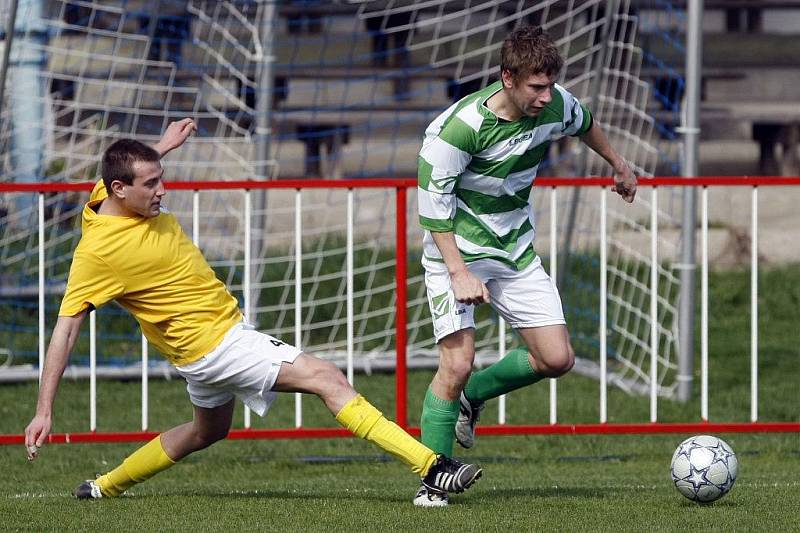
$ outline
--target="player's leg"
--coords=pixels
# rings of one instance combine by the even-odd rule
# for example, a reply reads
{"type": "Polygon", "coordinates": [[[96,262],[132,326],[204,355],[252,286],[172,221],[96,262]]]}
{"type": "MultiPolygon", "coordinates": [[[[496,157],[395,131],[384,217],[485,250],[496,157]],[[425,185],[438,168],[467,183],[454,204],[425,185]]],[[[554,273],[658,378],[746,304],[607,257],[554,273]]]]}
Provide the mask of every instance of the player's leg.
{"type": "MultiPolygon", "coordinates": [[[[459,396],[470,373],[474,356],[474,328],[469,328],[454,332],[441,339],[438,344],[440,357],[438,369],[425,395],[420,422],[423,443],[433,449],[437,454],[452,455],[453,448],[454,430],[459,414],[459,396]]],[[[449,502],[448,491],[433,490],[424,484],[418,488],[412,502],[417,506],[430,507],[440,507],[447,506],[449,502]]]]}
{"type": "MultiPolygon", "coordinates": [[[[451,455],[453,450],[454,428],[459,415],[459,396],[470,374],[474,358],[474,306],[460,303],[456,301],[450,285],[450,276],[444,263],[423,260],[428,301],[433,320],[433,328],[439,351],[439,364],[435,375],[425,395],[420,420],[422,442],[439,454],[451,455]]],[[[416,506],[439,507],[448,505],[447,491],[433,491],[424,485],[419,488],[413,500],[416,506]]]]}
{"type": "MultiPolygon", "coordinates": [[[[212,408],[194,406],[194,416],[192,421],[178,426],[163,433],[146,444],[125,459],[121,465],[94,481],[103,496],[108,497],[118,496],[134,485],[142,482],[161,472],[191,453],[205,448],[226,437],[231,424],[235,400],[231,399],[222,405],[212,408]]],[[[91,493],[92,486],[84,487],[90,482],[85,482],[76,491],[76,496],[81,497],[80,491],[85,498],[94,497],[91,493]],[[85,494],[88,487],[89,495],[85,494]]]]}
{"type": "Polygon", "coordinates": [[[574,364],[574,352],[569,341],[567,330],[564,325],[553,325],[533,328],[523,328],[518,330],[527,347],[512,350],[496,363],[472,374],[460,398],[460,411],[455,430],[456,439],[462,447],[470,448],[474,445],[476,425],[483,407],[488,400],[538,382],[547,377],[556,378],[568,372],[574,364]]]}
{"type": "Polygon", "coordinates": [[[522,328],[517,330],[527,347],[512,350],[496,363],[471,375],[464,392],[473,403],[480,403],[537,382],[547,377],[556,378],[568,372],[574,364],[574,353],[570,343],[566,325],[553,325],[531,328],[522,328]]]}
{"type": "Polygon", "coordinates": [[[533,262],[521,271],[510,270],[487,282],[493,306],[513,328],[519,332],[525,343],[525,348],[512,350],[497,362],[482,370],[472,374],[465,388],[465,396],[474,404],[481,404],[487,400],[537,382],[546,377],[557,377],[569,371],[575,361],[567,332],[560,298],[557,288],[542,266],[540,258],[536,257],[533,262]]]}
{"type": "Polygon", "coordinates": [[[459,397],[470,375],[474,359],[474,328],[468,328],[456,331],[441,339],[438,344],[440,358],[437,371],[426,393],[420,422],[423,442],[437,453],[452,455],[453,449],[454,428],[459,414],[459,397]]]}
{"type": "Polygon", "coordinates": [[[230,400],[224,405],[213,408],[206,408],[194,406],[194,416],[193,421],[171,429],[161,435],[161,443],[165,452],[173,461],[177,461],[194,452],[203,449],[220,440],[226,438],[231,425],[234,408],[234,400],[230,400]]]}
{"type": "Polygon", "coordinates": [[[357,396],[357,393],[347,381],[343,373],[332,363],[302,352],[292,363],[282,363],[276,380],[272,388],[275,392],[298,392],[318,395],[332,413],[337,413],[350,401],[357,396]]]}
{"type": "Polygon", "coordinates": [[[357,436],[372,442],[410,466],[415,473],[424,475],[436,459],[434,453],[414,439],[398,426],[384,417],[382,413],[357,392],[347,381],[344,375],[334,364],[303,353],[291,363],[283,363],[272,390],[279,392],[299,392],[317,395],[336,418],[338,422],[357,436]]]}
{"type": "MultiPolygon", "coordinates": [[[[437,371],[425,395],[420,423],[422,434],[422,441],[436,452],[451,455],[453,446],[453,431],[459,412],[459,397],[472,369],[474,358],[474,306],[456,302],[450,283],[450,276],[445,265],[434,261],[423,260],[427,297],[433,320],[433,328],[439,351],[439,363],[437,371]]],[[[484,280],[483,273],[470,270],[484,280]]]]}
{"type": "Polygon", "coordinates": [[[470,486],[481,474],[481,469],[474,465],[465,465],[437,454],[416,440],[396,424],[386,418],[348,383],[344,375],[333,363],[302,353],[291,363],[283,362],[272,390],[280,392],[297,392],[314,394],[320,397],[339,423],[357,436],[375,444],[411,467],[422,479],[424,484],[440,489],[461,492],[470,486]]]}
{"type": "Polygon", "coordinates": [[[528,267],[518,272],[510,272],[487,283],[492,299],[492,304],[508,323],[519,332],[526,346],[511,351],[494,364],[471,375],[465,387],[461,400],[461,410],[456,428],[456,438],[461,445],[468,448],[474,444],[474,429],[484,403],[488,400],[540,381],[546,377],[557,377],[569,371],[574,363],[574,356],[566,329],[560,297],[554,284],[541,265],[538,256],[528,267]]]}
{"type": "Polygon", "coordinates": [[[574,365],[575,355],[571,345],[566,325],[552,325],[547,326],[528,328],[521,328],[517,330],[524,341],[528,351],[526,359],[531,370],[541,377],[556,378],[568,373],[574,365]]]}

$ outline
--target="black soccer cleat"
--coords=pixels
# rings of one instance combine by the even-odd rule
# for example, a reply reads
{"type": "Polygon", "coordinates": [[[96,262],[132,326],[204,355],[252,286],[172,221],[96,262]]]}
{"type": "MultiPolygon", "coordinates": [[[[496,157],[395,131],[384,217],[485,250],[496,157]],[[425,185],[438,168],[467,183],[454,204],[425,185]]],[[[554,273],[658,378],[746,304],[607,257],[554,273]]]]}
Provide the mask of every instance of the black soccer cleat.
{"type": "Polygon", "coordinates": [[[87,480],[83,482],[74,490],[73,494],[78,500],[99,499],[103,497],[100,487],[94,480],[87,480]]]}
{"type": "Polygon", "coordinates": [[[456,460],[443,455],[438,455],[436,461],[430,468],[428,472],[422,481],[423,486],[430,491],[441,493],[461,493],[472,485],[482,474],[482,469],[476,465],[462,463],[456,460]]]}

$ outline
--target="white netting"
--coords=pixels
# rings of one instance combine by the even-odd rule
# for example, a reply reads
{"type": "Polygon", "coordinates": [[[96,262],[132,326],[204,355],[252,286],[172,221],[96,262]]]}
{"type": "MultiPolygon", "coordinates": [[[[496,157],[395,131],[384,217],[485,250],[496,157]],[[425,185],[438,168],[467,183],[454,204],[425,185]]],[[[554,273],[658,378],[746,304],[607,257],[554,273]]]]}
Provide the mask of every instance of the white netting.
{"type": "MultiPolygon", "coordinates": [[[[642,79],[642,51],[637,45],[637,18],[628,1],[395,1],[334,3],[309,0],[274,3],[262,1],[21,1],[19,14],[0,129],[5,181],[94,181],[101,151],[118,137],[131,135],[153,143],[170,120],[192,115],[200,125],[199,135],[166,159],[167,179],[219,179],[312,177],[414,176],[422,130],[455,99],[496,79],[500,44],[510,29],[525,22],[541,24],[556,40],[567,62],[560,82],[588,104],[616,146],[641,175],[653,175],[658,161],[649,87],[642,79]]],[[[609,347],[617,384],[634,389],[647,381],[649,373],[649,306],[648,195],[644,190],[633,207],[611,200],[609,347]]],[[[309,191],[302,193],[302,348],[334,357],[346,348],[345,259],[346,192],[309,191]]],[[[355,193],[355,351],[360,365],[391,361],[394,345],[394,192],[375,190],[355,193]]],[[[290,341],[295,341],[294,191],[254,192],[253,315],[260,327],[290,341]]],[[[561,240],[562,295],[579,357],[597,361],[597,192],[559,190],[559,233],[561,240]]],[[[0,342],[19,361],[35,361],[35,285],[37,262],[34,195],[4,195],[0,237],[3,321],[0,342]]],[[[224,281],[241,297],[243,265],[243,192],[201,193],[200,245],[224,281]]],[[[53,321],[72,250],[79,236],[75,219],[85,194],[47,196],[48,324],[53,321]]],[[[418,259],[420,242],[414,195],[409,194],[409,352],[411,365],[434,361],[435,350],[418,259]]],[[[676,279],[669,266],[661,266],[660,383],[666,395],[674,388],[676,279]]],[[[588,155],[574,142],[554,145],[544,175],[603,175],[610,171],[598,157],[588,155]]],[[[497,322],[485,309],[479,313],[478,350],[484,361],[496,358],[497,322]]],[[[536,249],[546,257],[550,194],[534,190],[540,236],[536,249]]],[[[110,337],[102,361],[136,359],[128,341],[137,336],[132,328],[125,343],[110,337]]],[[[191,230],[192,194],[171,192],[166,203],[191,230]]],[[[665,228],[674,226],[674,196],[662,192],[660,216],[665,228]]],[[[665,232],[661,244],[669,255],[676,245],[675,232],[665,232]]]]}

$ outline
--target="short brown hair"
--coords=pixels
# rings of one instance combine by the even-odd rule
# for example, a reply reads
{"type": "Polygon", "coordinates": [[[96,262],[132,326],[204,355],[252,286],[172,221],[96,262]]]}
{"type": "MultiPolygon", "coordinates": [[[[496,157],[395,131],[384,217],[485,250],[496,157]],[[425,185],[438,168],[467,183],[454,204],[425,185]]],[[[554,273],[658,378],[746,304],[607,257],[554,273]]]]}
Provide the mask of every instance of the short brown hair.
{"type": "Polygon", "coordinates": [[[108,194],[112,195],[111,184],[114,180],[118,180],[128,185],[132,184],[135,176],[133,166],[137,162],[159,162],[160,154],[153,148],[141,142],[131,139],[120,139],[113,143],[104,153],[101,165],[101,175],[108,194]]]}
{"type": "Polygon", "coordinates": [[[535,74],[544,74],[550,77],[556,76],[563,67],[564,61],[555,44],[546,32],[539,27],[533,26],[524,26],[514,30],[503,42],[501,50],[501,71],[506,70],[510,72],[512,78],[516,81],[535,74]]]}

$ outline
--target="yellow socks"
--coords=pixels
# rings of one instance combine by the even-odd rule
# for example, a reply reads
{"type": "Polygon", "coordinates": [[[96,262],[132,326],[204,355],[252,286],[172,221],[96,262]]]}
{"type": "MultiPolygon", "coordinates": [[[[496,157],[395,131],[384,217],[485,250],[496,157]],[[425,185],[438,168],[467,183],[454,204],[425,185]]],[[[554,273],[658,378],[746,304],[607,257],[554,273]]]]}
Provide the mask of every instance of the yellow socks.
{"type": "MultiPolygon", "coordinates": [[[[435,453],[412,437],[397,425],[387,419],[361,395],[357,395],[344,406],[336,416],[337,421],[357,436],[373,443],[410,466],[414,472],[423,477],[437,458],[435,453]]],[[[159,436],[137,450],[123,461],[121,465],[96,480],[104,497],[118,496],[133,486],[172,466],[175,462],[165,453],[159,436]]]]}
{"type": "Polygon", "coordinates": [[[123,461],[121,465],[96,480],[102,492],[103,496],[110,497],[118,496],[134,485],[144,481],[175,464],[173,460],[167,456],[161,444],[160,435],[137,450],[123,461]]]}
{"type": "Polygon", "coordinates": [[[427,472],[436,459],[435,453],[412,437],[396,424],[388,420],[372,405],[362,395],[357,395],[344,406],[336,416],[336,420],[355,435],[375,444],[411,467],[413,471],[423,477],[427,472]]]}

